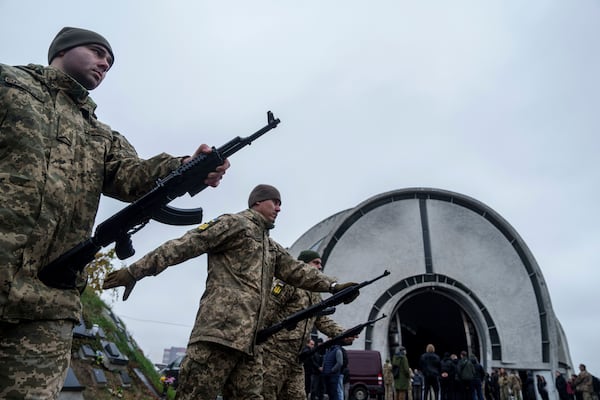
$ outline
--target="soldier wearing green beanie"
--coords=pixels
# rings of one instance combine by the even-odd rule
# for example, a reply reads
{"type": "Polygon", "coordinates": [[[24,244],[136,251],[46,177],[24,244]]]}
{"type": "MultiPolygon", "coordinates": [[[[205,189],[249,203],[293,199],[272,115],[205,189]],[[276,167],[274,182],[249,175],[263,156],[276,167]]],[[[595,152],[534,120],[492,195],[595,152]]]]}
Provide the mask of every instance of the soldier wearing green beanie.
{"type": "Polygon", "coordinates": [[[273,186],[265,184],[259,184],[252,190],[249,196],[248,203],[248,207],[251,208],[258,202],[266,200],[277,200],[281,205],[281,196],[277,188],[273,186]]]}
{"type": "MultiPolygon", "coordinates": [[[[255,344],[258,331],[272,322],[265,319],[269,313],[268,305],[274,279],[284,281],[292,289],[299,286],[300,294],[306,293],[305,302],[319,301],[318,294],[312,292],[327,292],[334,293],[357,284],[352,282],[338,284],[335,278],[322,274],[319,269],[298,260],[271,237],[270,233],[280,210],[281,198],[279,191],[274,186],[261,184],[252,189],[248,199],[249,209],[233,214],[224,214],[189,231],[181,237],[166,242],[128,267],[109,273],[103,283],[103,288],[125,287],[124,301],[140,279],[160,274],[170,267],[207,253],[207,280],[186,352],[186,356],[180,368],[177,395],[178,400],[199,399],[213,399],[220,393],[229,400],[250,399],[277,399],[263,392],[263,353],[261,348],[269,344],[255,344]]],[[[305,326],[312,325],[309,318],[295,334],[300,334],[299,348],[286,346],[286,354],[291,353],[291,361],[302,370],[296,354],[304,345],[305,326]]],[[[341,333],[341,328],[332,327],[327,333],[341,333]]],[[[270,358],[265,361],[270,369],[274,360],[270,358]]],[[[299,392],[304,393],[303,382],[299,392]]],[[[298,377],[303,379],[302,373],[298,377]]]]}
{"type": "MultiPolygon", "coordinates": [[[[67,27],[60,30],[50,45],[48,52],[49,66],[31,64],[19,66],[0,65],[0,106],[2,122],[0,148],[11,150],[3,153],[0,168],[3,184],[0,193],[0,236],[2,240],[0,265],[0,399],[56,399],[64,383],[70,361],[74,324],[81,320],[80,292],[75,289],[58,289],[44,285],[38,278],[38,272],[43,266],[90,236],[102,194],[127,202],[132,202],[155,187],[155,183],[185,162],[189,157],[177,157],[162,153],[149,159],[141,159],[126,138],[96,118],[96,105],[89,95],[103,80],[114,61],[113,48],[102,35],[86,29],[67,27]]],[[[228,162],[209,175],[205,184],[215,187],[229,166],[228,162]]],[[[195,153],[210,152],[210,146],[201,145],[195,153]]],[[[78,280],[83,283],[86,278],[82,273],[78,280]]]]}
{"type": "Polygon", "coordinates": [[[309,263],[314,260],[319,259],[319,263],[320,263],[321,255],[320,257],[319,253],[313,250],[304,250],[299,254],[298,259],[306,263],[309,263]]]}
{"type": "MultiPolygon", "coordinates": [[[[305,400],[309,392],[318,393],[320,389],[319,379],[320,375],[319,371],[306,371],[298,357],[311,335],[314,326],[319,331],[329,337],[334,337],[341,333],[344,329],[328,316],[315,316],[301,323],[294,329],[281,331],[269,338],[262,346],[264,362],[263,383],[263,399],[305,400]],[[313,373],[315,373],[315,386],[311,387],[313,373]]],[[[292,286],[279,279],[275,279],[269,300],[268,317],[273,324],[288,316],[322,301],[321,294],[292,286]]],[[[319,270],[323,268],[320,254],[316,251],[308,249],[300,252],[297,259],[319,270]]]]}
{"type": "Polygon", "coordinates": [[[103,46],[111,56],[110,66],[114,63],[114,54],[112,48],[107,40],[101,35],[92,31],[84,29],[72,27],[65,27],[61,29],[52,42],[49,47],[48,56],[48,62],[50,65],[52,61],[61,51],[65,51],[75,47],[90,44],[97,44],[103,46]]]}

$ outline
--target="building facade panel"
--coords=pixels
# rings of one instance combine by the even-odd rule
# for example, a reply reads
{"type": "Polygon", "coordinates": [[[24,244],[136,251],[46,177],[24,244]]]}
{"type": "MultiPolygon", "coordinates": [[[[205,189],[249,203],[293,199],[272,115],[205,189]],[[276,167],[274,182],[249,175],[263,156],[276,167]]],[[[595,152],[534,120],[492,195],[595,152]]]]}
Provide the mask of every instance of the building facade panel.
{"type": "Polygon", "coordinates": [[[486,306],[499,329],[501,342],[508,344],[503,347],[503,362],[509,363],[522,358],[542,362],[541,331],[537,302],[534,291],[529,282],[529,275],[513,246],[497,228],[479,214],[474,211],[453,203],[433,200],[428,202],[433,262],[435,272],[449,276],[468,286],[486,306]]]}

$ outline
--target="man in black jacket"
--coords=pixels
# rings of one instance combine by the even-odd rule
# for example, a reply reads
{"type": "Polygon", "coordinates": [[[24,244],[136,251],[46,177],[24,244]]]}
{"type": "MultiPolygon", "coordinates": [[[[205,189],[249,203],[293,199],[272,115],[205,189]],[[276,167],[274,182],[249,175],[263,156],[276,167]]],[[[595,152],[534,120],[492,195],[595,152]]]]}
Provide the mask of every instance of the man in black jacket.
{"type": "Polygon", "coordinates": [[[441,361],[441,373],[440,380],[441,400],[455,400],[454,382],[456,375],[456,366],[450,355],[447,351],[441,361]]]}
{"type": "Polygon", "coordinates": [[[440,358],[435,352],[435,348],[432,344],[428,344],[426,348],[426,352],[421,355],[420,360],[420,368],[424,377],[424,399],[429,400],[430,391],[432,388],[434,392],[434,396],[433,400],[437,400],[439,397],[439,383],[441,364],[440,358]]]}
{"type": "MultiPolygon", "coordinates": [[[[310,400],[322,400],[325,392],[325,384],[322,373],[323,367],[323,359],[324,355],[322,352],[316,351],[310,358],[312,365],[312,369],[310,395],[310,400]]],[[[318,337],[316,345],[318,346],[323,343],[323,339],[318,337]]]]}

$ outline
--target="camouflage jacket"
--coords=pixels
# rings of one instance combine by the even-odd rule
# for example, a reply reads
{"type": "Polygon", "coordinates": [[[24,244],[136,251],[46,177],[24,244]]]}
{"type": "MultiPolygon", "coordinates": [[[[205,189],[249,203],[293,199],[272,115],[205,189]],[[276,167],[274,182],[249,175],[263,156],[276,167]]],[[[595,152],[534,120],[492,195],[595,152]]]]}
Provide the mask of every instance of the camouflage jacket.
{"type": "Polygon", "coordinates": [[[508,377],[508,384],[510,388],[514,391],[520,391],[522,388],[522,383],[520,377],[515,373],[511,373],[508,377]]]}
{"type": "Polygon", "coordinates": [[[0,64],[0,320],[7,321],[45,319],[68,319],[79,320],[81,307],[77,290],[60,290],[47,287],[36,278],[39,268],[91,235],[101,193],[125,201],[132,201],[153,187],[156,178],[163,176],[181,164],[181,160],[163,153],[149,160],[141,160],[125,138],[97,120],[94,112],[96,105],[88,96],[88,91],[74,80],[57,69],[35,65],[15,67],[0,64]]]}
{"type": "MultiPolygon", "coordinates": [[[[299,361],[297,357],[304,347],[314,326],[321,332],[329,337],[333,337],[341,333],[344,329],[327,316],[320,316],[307,319],[299,323],[295,329],[291,330],[284,329],[269,338],[264,344],[264,350],[289,361],[299,361]]],[[[269,326],[276,323],[297,312],[322,301],[320,294],[312,292],[289,285],[279,279],[275,279],[272,288],[268,305],[267,322],[269,326]]]]}
{"type": "Polygon", "coordinates": [[[206,253],[208,257],[208,272],[205,290],[202,296],[195,324],[190,337],[190,344],[199,341],[214,342],[253,355],[255,350],[255,339],[257,331],[264,326],[266,307],[274,276],[308,290],[325,292],[335,280],[321,273],[315,268],[295,259],[280,245],[268,236],[272,227],[259,212],[249,209],[236,214],[226,214],[189,231],[180,238],[169,241],[129,266],[130,271],[136,279],[151,275],[157,275],[168,267],[206,253]]]}
{"type": "Polygon", "coordinates": [[[573,382],[577,391],[583,392],[587,392],[592,393],[593,391],[593,376],[587,371],[581,371],[576,377],[573,382]]]}

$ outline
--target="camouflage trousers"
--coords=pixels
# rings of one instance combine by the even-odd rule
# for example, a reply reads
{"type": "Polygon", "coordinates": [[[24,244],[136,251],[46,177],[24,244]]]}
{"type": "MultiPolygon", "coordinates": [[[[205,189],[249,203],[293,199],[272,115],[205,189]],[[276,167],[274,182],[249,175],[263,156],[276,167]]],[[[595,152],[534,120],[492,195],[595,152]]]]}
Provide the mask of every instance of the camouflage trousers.
{"type": "Polygon", "coordinates": [[[0,322],[0,399],[56,399],[64,383],[69,367],[71,352],[73,322],[68,320],[47,320],[43,321],[21,321],[17,323],[0,322]]]}
{"type": "Polygon", "coordinates": [[[296,361],[291,361],[285,360],[266,349],[263,352],[263,398],[269,400],[306,400],[307,396],[305,390],[305,376],[303,366],[296,361]]]}
{"type": "Polygon", "coordinates": [[[239,351],[212,342],[196,342],[188,346],[185,358],[181,367],[176,395],[176,400],[214,400],[218,394],[222,394],[224,400],[264,400],[261,394],[262,386],[262,358],[260,354],[254,357],[249,356],[239,351]]]}

